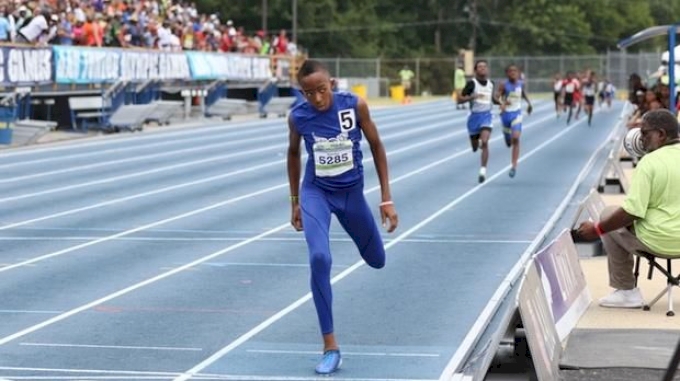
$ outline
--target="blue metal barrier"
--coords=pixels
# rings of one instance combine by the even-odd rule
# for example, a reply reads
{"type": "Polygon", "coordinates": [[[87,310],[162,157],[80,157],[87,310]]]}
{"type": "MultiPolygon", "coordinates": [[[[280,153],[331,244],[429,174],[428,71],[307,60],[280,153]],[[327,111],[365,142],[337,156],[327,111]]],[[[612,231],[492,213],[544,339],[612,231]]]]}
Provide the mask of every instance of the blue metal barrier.
{"type": "Polygon", "coordinates": [[[207,93],[205,97],[205,106],[208,107],[212,106],[216,102],[220,99],[226,97],[227,93],[227,87],[226,83],[221,82],[210,88],[209,88],[207,93]]]}
{"type": "Polygon", "coordinates": [[[131,85],[129,84],[119,89],[117,89],[110,94],[110,104],[111,112],[115,111],[121,106],[128,103],[129,98],[129,94],[128,90],[131,85]]]}
{"type": "Polygon", "coordinates": [[[274,97],[278,95],[278,86],[272,81],[267,81],[258,91],[257,96],[258,104],[258,111],[261,116],[266,116],[265,107],[271,100],[274,97]]]}
{"type": "Polygon", "coordinates": [[[12,103],[0,105],[0,144],[8,145],[12,143],[12,139],[13,131],[11,124],[16,121],[17,115],[18,105],[13,102],[12,103]]]}
{"type": "Polygon", "coordinates": [[[136,89],[138,84],[131,82],[124,87],[122,98],[122,102],[115,107],[114,107],[112,103],[112,111],[123,105],[134,104],[137,96],[137,93],[136,89]]]}
{"type": "Polygon", "coordinates": [[[28,93],[17,93],[15,96],[16,104],[16,108],[15,117],[18,119],[30,119],[31,115],[31,94],[27,92],[28,93]]]}
{"type": "Polygon", "coordinates": [[[304,102],[305,100],[304,96],[301,90],[295,87],[293,87],[291,88],[291,92],[296,98],[296,100],[291,107],[291,109],[295,107],[299,104],[304,102]]]}
{"type": "Polygon", "coordinates": [[[160,98],[160,83],[157,81],[150,81],[141,88],[135,88],[134,101],[135,104],[148,104],[154,102],[160,98]]]}

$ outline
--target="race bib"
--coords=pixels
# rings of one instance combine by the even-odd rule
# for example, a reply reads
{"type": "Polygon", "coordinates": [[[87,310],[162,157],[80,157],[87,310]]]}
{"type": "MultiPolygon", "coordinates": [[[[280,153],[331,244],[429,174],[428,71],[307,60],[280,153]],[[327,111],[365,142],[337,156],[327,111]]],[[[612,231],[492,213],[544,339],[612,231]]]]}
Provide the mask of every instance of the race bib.
{"type": "Polygon", "coordinates": [[[509,93],[507,99],[512,106],[519,104],[521,100],[521,89],[516,90],[518,91],[513,91],[509,93]]]}
{"type": "Polygon", "coordinates": [[[352,148],[353,144],[351,140],[337,140],[335,141],[323,141],[317,142],[313,145],[313,149],[315,162],[315,174],[319,177],[330,177],[339,175],[353,169],[354,164],[352,148]]]}
{"type": "Polygon", "coordinates": [[[565,90],[567,93],[571,93],[574,92],[575,88],[575,85],[571,83],[570,83],[565,86],[565,90]]]}
{"type": "Polygon", "coordinates": [[[482,92],[478,92],[479,96],[479,97],[475,99],[475,102],[481,104],[491,104],[492,100],[491,99],[491,95],[490,93],[482,92]]]}

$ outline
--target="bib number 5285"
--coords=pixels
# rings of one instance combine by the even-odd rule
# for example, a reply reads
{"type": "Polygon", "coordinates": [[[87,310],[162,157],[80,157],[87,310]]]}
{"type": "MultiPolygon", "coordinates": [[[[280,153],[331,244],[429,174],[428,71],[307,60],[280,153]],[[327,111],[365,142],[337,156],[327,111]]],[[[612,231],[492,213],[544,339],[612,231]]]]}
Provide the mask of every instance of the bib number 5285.
{"type": "Polygon", "coordinates": [[[352,170],[353,166],[353,144],[351,140],[342,140],[333,142],[319,142],[315,144],[313,148],[314,152],[316,176],[325,177],[336,176],[346,172],[352,170]]]}
{"type": "Polygon", "coordinates": [[[345,162],[349,161],[349,154],[346,152],[343,153],[334,155],[322,156],[318,157],[318,164],[323,165],[329,165],[345,163],[345,162]]]}

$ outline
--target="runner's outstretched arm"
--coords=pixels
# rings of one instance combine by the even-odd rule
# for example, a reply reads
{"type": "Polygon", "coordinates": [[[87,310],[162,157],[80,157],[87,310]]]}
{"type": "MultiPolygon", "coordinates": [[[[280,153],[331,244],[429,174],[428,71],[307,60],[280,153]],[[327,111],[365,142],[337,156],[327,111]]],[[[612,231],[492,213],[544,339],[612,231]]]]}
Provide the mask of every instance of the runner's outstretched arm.
{"type": "Polygon", "coordinates": [[[392,202],[392,197],[390,188],[388,166],[386,154],[384,146],[381,140],[375,124],[371,117],[367,103],[360,98],[357,105],[358,112],[362,130],[369,144],[374,160],[375,167],[378,175],[381,189],[381,198],[382,202],[380,207],[382,222],[384,226],[387,219],[391,223],[387,231],[391,233],[397,228],[398,222],[398,217],[394,206],[392,202]]]}

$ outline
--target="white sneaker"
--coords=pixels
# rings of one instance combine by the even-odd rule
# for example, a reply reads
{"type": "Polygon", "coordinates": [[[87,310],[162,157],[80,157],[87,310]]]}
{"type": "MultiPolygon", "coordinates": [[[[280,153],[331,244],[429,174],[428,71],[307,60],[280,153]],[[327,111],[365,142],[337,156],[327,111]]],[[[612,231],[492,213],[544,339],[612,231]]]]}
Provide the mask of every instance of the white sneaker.
{"type": "Polygon", "coordinates": [[[479,183],[483,183],[485,181],[486,177],[486,169],[485,167],[481,167],[479,173],[478,179],[479,183]]]}
{"type": "Polygon", "coordinates": [[[645,303],[639,288],[635,288],[630,290],[616,290],[609,295],[599,300],[599,305],[603,307],[618,308],[641,308],[645,303]]]}

